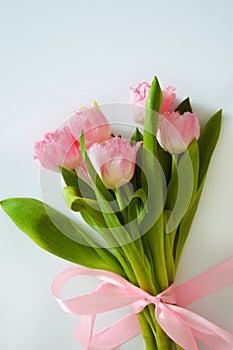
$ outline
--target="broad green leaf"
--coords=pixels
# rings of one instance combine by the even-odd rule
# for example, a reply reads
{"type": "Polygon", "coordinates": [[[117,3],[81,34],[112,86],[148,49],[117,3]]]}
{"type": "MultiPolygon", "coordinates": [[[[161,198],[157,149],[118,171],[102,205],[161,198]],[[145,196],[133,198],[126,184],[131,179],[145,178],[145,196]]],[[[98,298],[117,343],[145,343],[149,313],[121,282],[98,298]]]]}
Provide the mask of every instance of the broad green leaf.
{"type": "Polygon", "coordinates": [[[205,178],[210,162],[213,153],[217,143],[220,134],[222,119],[222,110],[220,110],[217,112],[211,117],[202,131],[198,141],[199,148],[200,154],[200,166],[199,179],[198,186],[200,186],[202,182],[205,178]]]}
{"type": "Polygon", "coordinates": [[[136,195],[134,195],[133,199],[132,199],[127,208],[128,209],[127,216],[128,224],[127,226],[130,236],[134,242],[135,245],[139,253],[142,258],[143,263],[146,269],[149,273],[152,279],[152,266],[150,262],[149,257],[146,252],[145,249],[141,235],[139,220],[140,212],[143,208],[145,206],[141,206],[138,202],[139,202],[139,198],[143,201],[145,200],[144,195],[142,192],[143,190],[142,188],[142,191],[138,190],[136,195]]]}
{"type": "Polygon", "coordinates": [[[184,114],[186,112],[191,112],[192,114],[192,108],[191,106],[189,97],[188,97],[179,104],[175,111],[177,111],[181,113],[182,114],[184,114]]]}
{"type": "Polygon", "coordinates": [[[146,113],[144,125],[144,130],[143,147],[149,151],[153,154],[156,155],[156,137],[159,124],[159,113],[158,115],[162,102],[163,96],[161,88],[158,81],[157,77],[155,77],[151,84],[151,86],[148,94],[146,106],[146,113]]]}
{"type": "Polygon", "coordinates": [[[148,215],[145,216],[143,225],[147,232],[146,226],[149,229],[154,225],[156,221],[160,216],[163,210],[164,206],[165,197],[166,189],[166,180],[164,176],[163,170],[157,158],[151,153],[145,149],[143,149],[143,156],[142,177],[143,189],[146,194],[147,198],[147,203],[148,215]]]}
{"type": "Polygon", "coordinates": [[[153,81],[152,81],[150,89],[148,94],[146,106],[147,106],[147,108],[155,111],[159,113],[163,98],[163,94],[158,80],[156,76],[155,76],[153,81]]]}
{"type": "Polygon", "coordinates": [[[124,274],[117,260],[108,250],[101,248],[94,248],[86,245],[86,233],[76,225],[73,221],[51,207],[38,200],[27,198],[12,198],[1,201],[1,205],[3,209],[17,226],[31,238],[38,245],[49,252],[62,258],[87,267],[110,270],[120,274],[124,274]]]}
{"type": "Polygon", "coordinates": [[[166,180],[160,163],[156,156],[145,148],[143,148],[142,173],[142,180],[143,188],[146,192],[147,198],[147,205],[148,213],[145,213],[140,223],[140,231],[144,234],[142,237],[144,246],[148,248],[149,247],[153,261],[151,261],[153,268],[152,270],[156,277],[158,284],[156,287],[157,292],[167,288],[166,265],[164,255],[164,236],[163,213],[165,195],[166,185],[166,180]]]}
{"type": "Polygon", "coordinates": [[[156,146],[157,146],[157,142],[156,138],[159,120],[158,112],[162,103],[163,94],[157,78],[156,76],[151,85],[148,96],[147,101],[147,106],[144,129],[144,136],[142,156],[142,182],[144,190],[148,193],[148,209],[157,219],[162,211],[164,196],[164,179],[163,172],[160,165],[158,158],[156,146]]]}
{"type": "Polygon", "coordinates": [[[76,173],[75,172],[61,166],[59,166],[59,168],[61,172],[63,178],[67,186],[73,186],[77,187],[78,185],[78,177],[76,173]]]}
{"type": "MultiPolygon", "coordinates": [[[[168,287],[167,269],[166,264],[165,258],[164,231],[164,223],[163,212],[155,221],[153,226],[142,236],[143,242],[148,255],[152,257],[151,263],[152,267],[152,273],[155,277],[155,281],[154,281],[157,292],[158,293],[168,287]]],[[[147,220],[151,220],[152,212],[149,212],[147,220]]],[[[141,231],[144,232],[144,228],[145,227],[141,226],[141,231]]]]}
{"type": "Polygon", "coordinates": [[[186,151],[182,156],[178,164],[177,169],[174,174],[169,184],[167,194],[166,206],[171,212],[171,214],[166,228],[166,232],[172,232],[178,225],[184,216],[188,209],[196,192],[197,188],[199,168],[199,151],[197,142],[195,138],[186,151]]]}
{"type": "Polygon", "coordinates": [[[86,209],[88,210],[92,208],[93,209],[98,210],[99,208],[97,201],[92,199],[80,197],[79,194],[79,192],[76,187],[71,186],[67,186],[63,188],[63,196],[68,206],[74,211],[80,211],[86,209]]]}
{"type": "Polygon", "coordinates": [[[191,204],[182,221],[179,227],[178,233],[175,240],[174,255],[175,253],[175,264],[177,269],[180,257],[194,218],[201,196],[203,190],[208,168],[212,155],[217,143],[221,129],[222,111],[220,110],[210,118],[203,130],[199,139],[198,142],[200,157],[200,163],[198,181],[198,188],[196,193],[191,204]]]}
{"type": "Polygon", "coordinates": [[[178,230],[175,240],[174,249],[175,265],[176,271],[178,266],[178,265],[182,251],[192,224],[194,218],[196,213],[201,196],[204,185],[204,181],[202,183],[194,197],[192,202],[188,209],[188,210],[183,218],[178,230]]]}
{"type": "Polygon", "coordinates": [[[151,261],[152,268],[152,272],[156,277],[158,284],[156,287],[157,292],[167,287],[166,269],[166,265],[164,257],[164,234],[163,219],[164,193],[166,180],[165,179],[163,170],[159,161],[156,136],[159,125],[159,113],[162,102],[163,96],[159,83],[156,76],[151,85],[147,100],[147,106],[144,127],[144,136],[142,156],[142,169],[141,176],[142,186],[148,196],[147,200],[148,212],[140,223],[140,228],[141,232],[145,233],[142,238],[145,247],[151,251],[146,253],[149,254],[153,257],[153,261],[151,261]]]}

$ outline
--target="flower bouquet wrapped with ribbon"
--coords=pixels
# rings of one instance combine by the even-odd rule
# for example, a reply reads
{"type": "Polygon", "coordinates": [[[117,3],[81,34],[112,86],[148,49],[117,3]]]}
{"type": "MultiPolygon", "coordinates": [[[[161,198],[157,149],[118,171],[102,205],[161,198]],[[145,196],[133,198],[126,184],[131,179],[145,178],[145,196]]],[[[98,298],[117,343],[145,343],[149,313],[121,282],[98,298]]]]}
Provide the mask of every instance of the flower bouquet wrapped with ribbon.
{"type": "Polygon", "coordinates": [[[213,115],[202,129],[188,98],[175,107],[175,89],[171,86],[162,91],[156,76],[151,84],[143,83],[131,91],[131,110],[136,121],[144,125],[134,129],[130,139],[115,133],[104,114],[96,103],[91,107],[82,108],[69,119],[61,129],[46,134],[44,139],[35,144],[34,157],[39,160],[42,166],[50,170],[60,172],[64,180],[63,196],[70,210],[80,213],[87,226],[81,225],[41,201],[28,198],[12,198],[1,201],[1,206],[19,228],[43,248],[56,255],[84,267],[74,266],[61,272],[54,280],[52,290],[54,296],[65,311],[83,316],[78,326],[77,337],[86,350],[112,350],[141,332],[144,337],[146,350],[172,350],[176,349],[197,350],[197,338],[217,350],[233,349],[233,335],[207,320],[185,308],[189,304],[232,282],[233,258],[178,286],[174,284],[178,263],[200,200],[211,158],[217,142],[221,126],[221,110],[213,115]],[[92,293],[64,300],[60,298],[60,292],[64,284],[73,277],[82,275],[92,276],[102,281],[92,293]],[[132,305],[132,313],[101,331],[94,333],[94,322],[97,314],[127,306],[132,305]]]}

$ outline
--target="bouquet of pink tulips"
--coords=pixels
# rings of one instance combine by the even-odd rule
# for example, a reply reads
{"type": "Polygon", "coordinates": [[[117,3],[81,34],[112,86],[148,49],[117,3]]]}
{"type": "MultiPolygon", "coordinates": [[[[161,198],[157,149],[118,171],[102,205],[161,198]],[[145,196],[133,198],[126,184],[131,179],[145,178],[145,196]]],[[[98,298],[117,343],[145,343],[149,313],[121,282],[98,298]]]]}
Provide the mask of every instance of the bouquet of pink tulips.
{"type": "MultiPolygon", "coordinates": [[[[172,86],[162,90],[156,77],[151,84],[141,82],[135,89],[131,88],[131,107],[135,120],[145,126],[135,129],[130,140],[114,134],[108,121],[96,103],[91,107],[82,108],[71,117],[61,129],[46,134],[43,140],[35,143],[34,158],[39,160],[42,166],[50,170],[60,172],[64,180],[63,196],[70,209],[75,212],[79,212],[87,224],[87,229],[41,201],[28,198],[13,198],[2,200],[1,206],[18,227],[40,246],[49,252],[86,268],[73,268],[69,276],[84,274],[95,276],[104,281],[93,293],[80,301],[73,299],[63,306],[66,310],[84,315],[78,334],[78,338],[86,349],[112,349],[136,334],[141,330],[147,350],[197,349],[195,338],[201,331],[191,334],[185,316],[181,312],[177,314],[178,305],[171,292],[179,260],[200,199],[210,161],[218,139],[221,126],[221,110],[212,116],[202,130],[188,98],[175,107],[175,90],[172,86]],[[110,328],[97,335],[92,334],[95,315],[99,312],[111,310],[111,303],[112,309],[126,305],[132,304],[134,311],[132,318],[125,319],[113,326],[114,336],[110,328]],[[95,234],[91,233],[88,227],[94,228],[95,234]],[[169,305],[169,321],[166,317],[169,305]]],[[[54,295],[58,299],[59,289],[67,277],[60,277],[59,283],[53,286],[54,295]]]]}

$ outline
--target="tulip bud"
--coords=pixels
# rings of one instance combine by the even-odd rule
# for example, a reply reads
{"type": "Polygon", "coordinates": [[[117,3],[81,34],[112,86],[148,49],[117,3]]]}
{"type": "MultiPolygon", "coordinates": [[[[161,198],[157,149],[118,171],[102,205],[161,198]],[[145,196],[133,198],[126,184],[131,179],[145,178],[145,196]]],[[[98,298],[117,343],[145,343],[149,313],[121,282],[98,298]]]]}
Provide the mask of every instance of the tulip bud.
{"type": "Polygon", "coordinates": [[[200,124],[198,119],[196,113],[185,112],[182,116],[179,112],[168,112],[161,116],[160,117],[160,125],[158,131],[157,137],[160,144],[165,150],[172,154],[178,154],[184,152],[194,138],[198,139],[200,135],[200,124]]]}

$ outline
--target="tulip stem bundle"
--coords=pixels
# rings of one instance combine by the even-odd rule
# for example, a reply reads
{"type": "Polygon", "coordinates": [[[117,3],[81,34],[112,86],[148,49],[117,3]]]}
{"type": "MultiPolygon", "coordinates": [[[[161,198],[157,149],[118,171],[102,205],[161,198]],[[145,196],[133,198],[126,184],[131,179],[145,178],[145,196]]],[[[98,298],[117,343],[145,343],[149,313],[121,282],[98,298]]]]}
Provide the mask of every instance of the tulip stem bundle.
{"type": "MultiPolygon", "coordinates": [[[[221,124],[221,110],[215,114],[201,131],[199,122],[188,99],[184,100],[176,109],[172,110],[175,97],[174,88],[169,87],[163,92],[156,76],[151,85],[142,82],[132,93],[134,113],[138,113],[138,107],[144,107],[143,113],[135,119],[145,124],[143,133],[136,129],[130,140],[114,136],[109,123],[96,103],[93,107],[80,110],[72,117],[62,129],[46,134],[44,140],[37,142],[34,151],[34,156],[47,169],[61,172],[65,184],[63,196],[69,208],[75,212],[79,212],[88,226],[95,230],[96,235],[92,235],[75,222],[44,203],[30,198],[18,198],[6,199],[1,202],[2,207],[18,227],[43,248],[52,253],[65,259],[87,267],[115,272],[151,295],[155,296],[168,288],[174,281],[179,260],[198,206],[210,161],[218,140],[221,124]]],[[[155,317],[155,306],[151,303],[139,313],[138,317],[147,350],[181,350],[180,346],[172,341],[161,328],[155,317]]]]}

